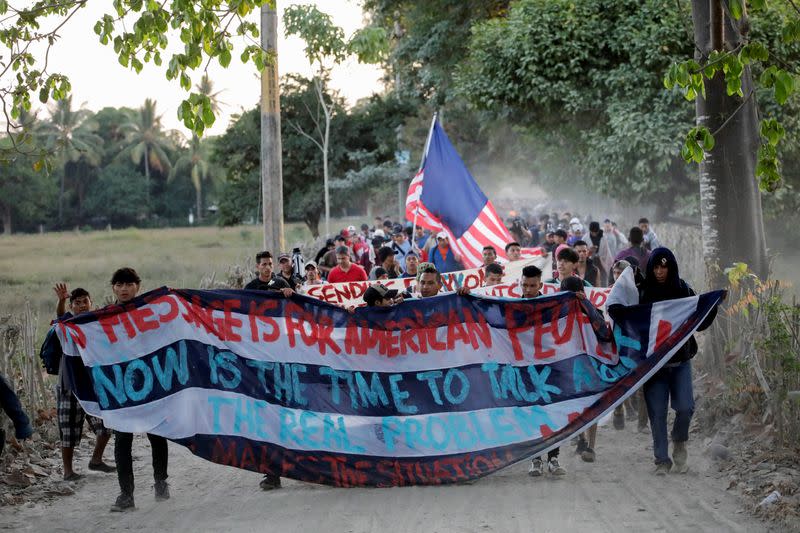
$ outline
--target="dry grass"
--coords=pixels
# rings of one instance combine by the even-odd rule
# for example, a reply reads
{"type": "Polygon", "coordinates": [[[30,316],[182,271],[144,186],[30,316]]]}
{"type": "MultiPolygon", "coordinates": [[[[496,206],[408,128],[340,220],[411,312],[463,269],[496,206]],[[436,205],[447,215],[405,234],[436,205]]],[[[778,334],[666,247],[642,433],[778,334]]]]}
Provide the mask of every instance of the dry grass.
{"type": "MultiPolygon", "coordinates": [[[[0,237],[0,314],[18,314],[23,311],[25,300],[29,301],[40,322],[39,333],[43,333],[47,323],[54,315],[56,303],[52,287],[56,281],[66,281],[71,288],[84,287],[92,294],[95,305],[101,306],[111,298],[110,277],[115,269],[124,266],[134,267],[143,279],[142,290],[146,291],[163,285],[189,288],[198,286],[202,278],[214,272],[221,275],[232,265],[252,265],[254,255],[262,246],[261,226],[240,226],[229,228],[208,227],[142,230],[132,229],[107,231],[50,233],[42,235],[18,235],[0,237]]],[[[302,224],[288,224],[285,231],[289,246],[312,239],[308,230],[302,224]]]]}

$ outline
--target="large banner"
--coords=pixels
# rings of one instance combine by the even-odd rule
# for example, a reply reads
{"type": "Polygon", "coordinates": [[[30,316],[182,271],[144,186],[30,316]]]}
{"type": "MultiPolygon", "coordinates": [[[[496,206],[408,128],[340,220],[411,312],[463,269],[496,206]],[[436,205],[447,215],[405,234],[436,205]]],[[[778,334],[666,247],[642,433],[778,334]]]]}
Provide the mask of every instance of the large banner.
{"type": "Polygon", "coordinates": [[[124,305],[113,305],[60,323],[57,328],[66,356],[68,378],[86,412],[101,417],[109,427],[126,432],[152,432],[187,446],[194,454],[220,464],[312,482],[340,486],[392,486],[452,483],[484,476],[523,459],[543,453],[587,427],[637,389],[673,355],[724,296],[722,290],[690,298],[623,308],[611,335],[592,309],[570,292],[528,300],[516,300],[450,295],[407,301],[391,308],[359,308],[353,312],[298,294],[286,300],[278,293],[228,290],[209,291],[158,289],[124,305]],[[597,331],[610,340],[599,341],[597,331]]]}
{"type": "MultiPolygon", "coordinates": [[[[373,280],[357,282],[328,283],[302,288],[303,294],[330,303],[346,307],[355,306],[364,306],[363,295],[369,286],[379,282],[391,289],[395,289],[401,292],[416,283],[415,278],[401,278],[386,280],[373,280]]],[[[442,273],[442,291],[454,291],[461,287],[467,287],[472,290],[483,287],[485,280],[485,272],[483,268],[475,268],[466,270],[442,273]]],[[[545,279],[549,278],[552,272],[551,263],[548,255],[538,255],[529,258],[507,263],[503,267],[504,272],[503,279],[504,283],[515,286],[518,281],[524,267],[530,265],[536,266],[543,270],[545,279]]]]}

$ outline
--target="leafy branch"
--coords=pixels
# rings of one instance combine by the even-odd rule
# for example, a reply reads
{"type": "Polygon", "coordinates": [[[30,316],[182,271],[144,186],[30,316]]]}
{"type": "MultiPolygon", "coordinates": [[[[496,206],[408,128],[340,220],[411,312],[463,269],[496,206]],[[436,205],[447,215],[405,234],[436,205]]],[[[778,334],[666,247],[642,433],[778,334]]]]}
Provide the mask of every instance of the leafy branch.
{"type": "MultiPolygon", "coordinates": [[[[776,57],[771,58],[778,64],[769,64],[771,57],[770,51],[762,42],[748,41],[746,33],[741,33],[743,40],[735,49],[724,51],[713,51],[700,61],[692,59],[671,65],[663,81],[667,89],[680,88],[687,100],[692,101],[699,96],[706,98],[706,83],[721,75],[724,79],[727,96],[743,98],[740,105],[730,114],[716,131],[710,132],[706,127],[695,127],[688,132],[680,152],[686,162],[701,163],[705,158],[705,154],[713,149],[715,136],[726,127],[731,120],[754,95],[753,90],[745,97],[742,90],[742,78],[746,67],[759,63],[764,69],[758,81],[761,87],[771,89],[776,102],[783,106],[798,89],[796,76],[783,61],[776,57]]],[[[761,145],[758,151],[756,174],[761,190],[771,192],[780,187],[782,180],[777,150],[780,141],[785,135],[785,130],[775,118],[762,118],[760,126],[761,145]]],[[[726,16],[741,22],[745,16],[745,0],[721,0],[726,16]]],[[[800,20],[788,20],[782,29],[781,36],[784,43],[800,42],[800,20]]],[[[766,4],[765,0],[751,0],[750,7],[754,9],[763,9],[766,4]]],[[[787,1],[797,10],[792,0],[787,1]]]]}
{"type": "MultiPolygon", "coordinates": [[[[112,12],[104,14],[93,26],[101,44],[112,47],[120,65],[139,73],[148,62],[160,67],[165,64],[165,75],[168,80],[175,80],[188,95],[179,106],[178,115],[186,127],[199,136],[216,121],[213,105],[208,96],[192,90],[191,73],[201,68],[205,70],[213,59],[226,69],[231,63],[236,39],[246,43],[239,57],[243,63],[251,63],[260,71],[274,59],[259,45],[259,25],[246,19],[264,5],[274,5],[272,0],[112,0],[112,12]],[[182,50],[169,55],[164,52],[177,35],[183,45],[182,50]]],[[[43,103],[68,97],[72,88],[68,77],[62,73],[49,71],[49,52],[61,39],[59,32],[85,4],[88,0],[39,0],[26,7],[0,0],[0,107],[5,118],[6,130],[14,150],[18,149],[18,132],[23,129],[19,121],[20,116],[31,109],[32,93],[43,103]]],[[[1,150],[5,155],[10,149],[5,148],[1,150]]]]}

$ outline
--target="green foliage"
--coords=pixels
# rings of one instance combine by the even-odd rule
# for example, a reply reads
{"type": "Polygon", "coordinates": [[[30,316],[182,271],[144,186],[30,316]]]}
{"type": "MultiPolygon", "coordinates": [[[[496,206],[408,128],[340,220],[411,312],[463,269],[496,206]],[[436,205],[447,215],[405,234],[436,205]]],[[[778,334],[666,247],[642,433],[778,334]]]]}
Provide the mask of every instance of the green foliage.
{"type": "Polygon", "coordinates": [[[368,0],[364,2],[364,9],[372,14],[372,20],[391,34],[392,44],[388,62],[394,72],[398,74],[399,85],[394,89],[402,96],[416,98],[430,103],[436,109],[454,98],[453,73],[466,54],[472,26],[481,21],[502,15],[510,5],[510,0],[368,0]]]}
{"type": "MultiPolygon", "coordinates": [[[[600,0],[521,0],[512,4],[505,15],[473,25],[466,58],[456,70],[455,79],[459,94],[477,108],[512,126],[526,148],[527,166],[541,169],[536,181],[556,184],[568,180],[627,202],[654,202],[668,213],[682,194],[696,194],[695,177],[690,176],[675,147],[692,115],[692,109],[679,94],[665,92],[660,81],[677,59],[692,52],[681,14],[666,8],[659,0],[604,2],[600,0]]],[[[681,71],[681,76],[690,77],[688,68],[681,71]]]]}
{"type": "MultiPolygon", "coordinates": [[[[230,63],[238,41],[243,44],[240,59],[243,63],[252,62],[260,72],[271,59],[258,43],[259,26],[246,18],[264,5],[271,4],[271,0],[174,0],[170,2],[158,2],[151,0],[113,0],[110,11],[97,21],[93,29],[101,44],[112,46],[120,65],[140,73],[147,62],[164,69],[167,79],[176,81],[188,95],[179,108],[179,118],[199,136],[214,123],[215,116],[207,95],[192,91],[191,74],[213,60],[226,68],[230,63]],[[169,40],[173,35],[178,35],[180,48],[169,40]]],[[[59,31],[86,4],[86,0],[66,0],[59,2],[40,0],[30,3],[19,1],[0,0],[0,13],[4,16],[0,36],[0,43],[9,50],[3,61],[3,83],[0,87],[0,101],[6,114],[14,121],[31,108],[31,94],[36,94],[41,103],[66,99],[71,91],[70,81],[63,73],[49,71],[48,53],[35,53],[32,43],[44,43],[48,51],[60,41],[59,31]]]]}
{"type": "Polygon", "coordinates": [[[145,218],[147,211],[146,203],[147,197],[146,189],[147,183],[145,176],[136,169],[123,161],[119,161],[101,170],[97,180],[90,188],[86,208],[101,225],[104,221],[116,227],[124,227],[133,225],[145,218]]]}
{"type": "Polygon", "coordinates": [[[233,225],[246,221],[254,221],[260,219],[260,196],[261,190],[260,167],[260,116],[258,108],[245,112],[218,138],[211,157],[213,161],[226,171],[226,182],[222,190],[219,207],[218,220],[219,225],[233,225]]]}
{"type": "MultiPolygon", "coordinates": [[[[36,158],[19,154],[16,158],[0,164],[0,222],[3,226],[3,233],[9,233],[13,230],[34,230],[37,224],[48,222],[49,209],[57,196],[57,185],[53,176],[35,169],[36,158]]],[[[8,148],[10,143],[7,139],[0,142],[0,148],[8,148]]]]}
{"type": "Polygon", "coordinates": [[[356,55],[361,63],[376,63],[383,59],[388,51],[387,32],[381,27],[367,27],[356,31],[350,39],[346,40],[342,29],[334,24],[330,15],[321,11],[314,5],[291,5],[284,10],[283,21],[286,35],[298,36],[305,42],[304,52],[310,64],[321,66],[327,62],[340,63],[350,55],[356,55]]]}
{"type": "MultiPolygon", "coordinates": [[[[345,207],[367,202],[374,192],[396,184],[399,169],[393,164],[397,143],[397,128],[412,110],[408,103],[391,95],[373,96],[347,112],[341,99],[334,95],[326,95],[326,100],[332,111],[331,136],[338,141],[331,146],[329,158],[334,193],[332,205],[345,207]]],[[[318,118],[309,114],[309,110],[317,110],[318,100],[314,81],[296,76],[290,76],[282,81],[281,113],[284,191],[284,211],[288,220],[302,220],[316,237],[324,205],[322,183],[322,153],[313,141],[297,130],[313,131],[318,118]]],[[[218,222],[225,226],[259,218],[260,168],[260,118],[258,109],[243,113],[215,143],[212,161],[225,169],[226,181],[221,194],[218,222]]]]}
{"type": "MultiPolygon", "coordinates": [[[[792,53],[790,46],[800,38],[800,23],[795,12],[783,7],[767,8],[765,1],[751,2],[753,8],[759,12],[754,19],[762,18],[768,23],[773,22],[769,32],[751,37],[747,31],[741,32],[742,42],[736,49],[727,51],[715,50],[699,62],[692,59],[673,63],[664,78],[664,84],[667,89],[678,87],[682,89],[687,100],[693,100],[699,96],[706,97],[705,84],[720,73],[724,75],[727,95],[748,99],[755,94],[744,95],[742,88],[742,78],[746,67],[763,70],[758,78],[759,88],[772,89],[774,100],[781,106],[785,105],[796,91],[795,75],[785,60],[787,53],[792,53]],[[781,26],[775,27],[775,18],[781,26]]],[[[762,120],[761,131],[763,144],[759,147],[756,174],[761,190],[772,193],[781,186],[782,182],[777,144],[785,133],[775,117],[762,120]],[[764,121],[770,122],[765,127],[764,121]]],[[[687,134],[681,153],[687,161],[698,163],[704,160],[704,151],[699,151],[695,139],[696,128],[687,134]]],[[[729,14],[737,21],[743,20],[745,11],[745,0],[728,0],[729,14]]],[[[739,27],[735,22],[730,27],[736,31],[739,27]]]]}
{"type": "Polygon", "coordinates": [[[696,127],[688,132],[686,140],[681,150],[681,154],[686,162],[699,162],[703,160],[705,152],[712,150],[715,145],[715,141],[707,127],[696,127]]]}

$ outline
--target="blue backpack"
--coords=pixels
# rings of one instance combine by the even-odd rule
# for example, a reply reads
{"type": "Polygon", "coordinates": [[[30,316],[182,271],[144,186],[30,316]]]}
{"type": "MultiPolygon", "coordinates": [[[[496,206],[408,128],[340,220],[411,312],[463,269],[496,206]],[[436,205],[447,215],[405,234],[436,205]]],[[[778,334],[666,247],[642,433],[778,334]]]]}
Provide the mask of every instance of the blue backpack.
{"type": "Polygon", "coordinates": [[[51,327],[47,334],[41,347],[39,355],[43,366],[48,374],[54,375],[58,375],[61,359],[63,355],[62,347],[58,338],[55,327],[51,327]]]}

